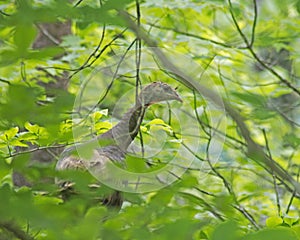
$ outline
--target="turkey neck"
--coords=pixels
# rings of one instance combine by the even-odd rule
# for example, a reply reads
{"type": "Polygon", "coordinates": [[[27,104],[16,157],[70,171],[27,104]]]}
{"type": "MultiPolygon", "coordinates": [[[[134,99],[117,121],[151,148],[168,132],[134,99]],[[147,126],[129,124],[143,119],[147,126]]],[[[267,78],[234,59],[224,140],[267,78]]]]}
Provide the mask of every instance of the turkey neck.
{"type": "Polygon", "coordinates": [[[137,103],[134,107],[130,108],[124,115],[118,124],[108,131],[100,136],[101,139],[108,139],[113,140],[113,143],[118,146],[121,150],[125,152],[126,151],[128,147],[137,135],[140,128],[141,122],[142,122],[147,105],[143,105],[139,103],[137,103]]]}

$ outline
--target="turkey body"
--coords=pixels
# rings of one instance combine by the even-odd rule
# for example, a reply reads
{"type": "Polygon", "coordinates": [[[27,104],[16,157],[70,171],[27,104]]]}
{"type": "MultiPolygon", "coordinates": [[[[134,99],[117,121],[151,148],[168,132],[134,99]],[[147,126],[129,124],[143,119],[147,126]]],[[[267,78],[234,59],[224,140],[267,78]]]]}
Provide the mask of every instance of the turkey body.
{"type": "MultiPolygon", "coordinates": [[[[56,165],[56,170],[71,169],[96,169],[98,172],[105,168],[106,163],[110,161],[124,164],[126,153],[128,147],[137,135],[147,107],[154,103],[171,100],[182,101],[176,91],[167,84],[162,82],[155,82],[146,86],[141,92],[134,107],[133,107],[126,112],[118,124],[108,131],[92,140],[86,143],[76,145],[65,149],[56,165]],[[91,148],[91,153],[89,159],[84,159],[76,154],[78,148],[83,148],[92,146],[96,146],[91,148]]],[[[109,206],[120,207],[123,201],[121,192],[115,191],[112,195],[105,197],[102,201],[102,203],[109,206]]]]}
{"type": "MultiPolygon", "coordinates": [[[[116,162],[120,163],[124,163],[125,158],[125,154],[118,146],[114,145],[110,145],[106,146],[100,147],[94,149],[91,158],[87,160],[73,154],[77,152],[77,147],[75,146],[68,148],[63,152],[61,157],[56,166],[57,170],[69,169],[86,170],[91,169],[95,169],[98,171],[102,171],[108,161],[116,162]]],[[[120,208],[123,202],[123,198],[121,193],[118,191],[116,191],[111,194],[105,197],[101,200],[102,204],[108,206],[113,207],[120,208]]],[[[64,200],[68,199],[70,190],[72,191],[73,186],[67,181],[64,180],[59,183],[63,189],[63,193],[62,197],[64,200]]],[[[84,143],[83,145],[78,147],[84,147],[84,143]]]]}

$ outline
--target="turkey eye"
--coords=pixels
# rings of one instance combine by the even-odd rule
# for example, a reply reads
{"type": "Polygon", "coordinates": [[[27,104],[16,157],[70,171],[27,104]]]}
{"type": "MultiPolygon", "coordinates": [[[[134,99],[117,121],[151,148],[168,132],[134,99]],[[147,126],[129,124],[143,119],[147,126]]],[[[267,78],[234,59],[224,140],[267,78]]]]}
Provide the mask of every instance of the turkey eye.
{"type": "Polygon", "coordinates": [[[170,88],[166,85],[162,85],[163,90],[168,90],[170,88]]]}

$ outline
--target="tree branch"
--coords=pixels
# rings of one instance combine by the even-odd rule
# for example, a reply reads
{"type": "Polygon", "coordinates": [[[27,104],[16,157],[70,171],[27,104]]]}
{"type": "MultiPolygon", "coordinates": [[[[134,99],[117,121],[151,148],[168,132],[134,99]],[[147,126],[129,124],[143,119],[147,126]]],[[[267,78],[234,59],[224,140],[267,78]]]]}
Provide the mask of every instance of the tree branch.
{"type": "Polygon", "coordinates": [[[300,186],[292,177],[289,173],[285,171],[282,167],[267,156],[264,152],[261,146],[254,142],[252,138],[249,130],[244,122],[242,117],[226,100],[221,98],[218,94],[198,82],[193,78],[181,70],[176,67],[165,55],[158,47],[157,43],[151,38],[148,35],[142,28],[137,26],[128,13],[124,11],[119,11],[120,14],[124,19],[127,23],[128,27],[137,35],[144,40],[146,44],[150,47],[152,51],[160,61],[165,68],[172,73],[177,76],[176,80],[180,82],[184,85],[192,90],[198,91],[200,94],[209,99],[216,105],[221,108],[224,108],[230,117],[236,122],[237,126],[241,133],[247,144],[247,156],[251,159],[262,162],[276,173],[276,175],[284,180],[288,181],[296,190],[296,192],[300,194],[300,186]]]}
{"type": "MultiPolygon", "coordinates": [[[[283,77],[271,67],[266,64],[263,60],[259,58],[255,51],[253,50],[254,36],[252,35],[252,39],[250,43],[249,41],[239,26],[234,14],[232,5],[231,0],[228,0],[229,8],[230,13],[235,26],[239,34],[242,38],[247,47],[247,48],[256,61],[273,75],[278,78],[281,82],[282,83],[299,95],[300,95],[300,90],[297,89],[297,87],[293,86],[288,80],[283,77]]],[[[254,0],[254,10],[255,16],[252,29],[252,34],[254,34],[255,33],[255,29],[257,18],[257,8],[256,1],[254,0]]]]}
{"type": "Polygon", "coordinates": [[[13,234],[14,234],[15,237],[22,240],[34,240],[34,238],[24,231],[18,228],[18,226],[12,222],[10,222],[0,221],[0,228],[4,229],[13,234]]]}

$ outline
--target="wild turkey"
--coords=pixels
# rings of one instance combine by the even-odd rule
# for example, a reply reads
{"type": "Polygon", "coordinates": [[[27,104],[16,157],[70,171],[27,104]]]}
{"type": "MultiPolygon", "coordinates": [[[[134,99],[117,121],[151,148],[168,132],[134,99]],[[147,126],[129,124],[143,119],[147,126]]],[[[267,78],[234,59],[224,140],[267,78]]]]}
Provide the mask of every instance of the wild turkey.
{"type": "MultiPolygon", "coordinates": [[[[102,144],[93,150],[91,159],[87,161],[80,158],[76,153],[76,148],[84,146],[84,145],[70,147],[64,150],[59,161],[57,163],[56,168],[57,170],[70,169],[88,169],[91,167],[100,169],[105,165],[107,161],[119,162],[120,163],[124,162],[126,152],[128,147],[137,135],[147,107],[154,103],[171,100],[176,100],[182,102],[182,101],[176,91],[167,84],[162,82],[153,82],[144,88],[139,95],[135,105],[126,112],[118,124],[108,131],[101,135],[96,137],[93,141],[101,141],[101,143],[106,142],[106,146],[102,144]]],[[[110,206],[121,207],[123,200],[120,192],[116,191],[115,193],[102,200],[103,204],[110,206]]]]}

